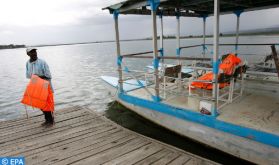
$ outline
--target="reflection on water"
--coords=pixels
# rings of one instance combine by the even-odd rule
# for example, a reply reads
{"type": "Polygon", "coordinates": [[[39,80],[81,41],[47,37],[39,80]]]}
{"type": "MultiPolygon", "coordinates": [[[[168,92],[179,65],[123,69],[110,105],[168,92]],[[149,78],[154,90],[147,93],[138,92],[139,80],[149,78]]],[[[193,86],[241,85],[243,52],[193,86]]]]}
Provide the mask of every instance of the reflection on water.
{"type": "Polygon", "coordinates": [[[105,113],[106,117],[107,117],[113,121],[124,127],[144,135],[158,140],[177,147],[181,149],[194,154],[217,162],[223,164],[229,164],[233,165],[240,164],[242,165],[247,164],[252,164],[245,161],[237,158],[225,153],[204,145],[200,143],[187,138],[183,137],[168,130],[155,124],[131,111],[127,109],[120,104],[116,102],[112,102],[108,104],[108,109],[105,113]]]}
{"type": "MultiPolygon", "coordinates": [[[[56,109],[60,109],[64,107],[68,107],[74,105],[86,106],[96,111],[104,111],[108,102],[112,101],[106,92],[102,82],[99,77],[103,75],[117,75],[116,68],[115,43],[97,43],[95,44],[69,45],[61,46],[39,47],[38,52],[39,58],[44,59],[49,65],[52,73],[55,92],[56,109]]],[[[25,114],[24,107],[20,103],[23,92],[28,81],[25,77],[25,64],[28,59],[24,49],[12,49],[8,50],[0,50],[0,111],[0,120],[12,119],[25,114]]],[[[121,45],[122,54],[152,50],[152,40],[140,41],[122,42],[121,45]]],[[[249,61],[260,58],[252,54],[266,54],[270,53],[270,47],[249,47],[245,46],[240,48],[239,53],[247,52],[250,55],[242,56],[249,61]]],[[[278,43],[279,40],[277,36],[259,36],[253,37],[247,36],[240,38],[240,43],[278,43]]],[[[142,69],[144,65],[151,64],[151,59],[142,60],[134,59],[125,59],[123,62],[133,69],[142,69]]],[[[165,54],[174,56],[176,44],[175,40],[165,40],[165,54]]],[[[182,56],[201,56],[202,47],[197,48],[183,49],[182,56]]],[[[181,46],[198,44],[202,42],[202,39],[182,39],[181,46]]],[[[235,39],[231,37],[220,38],[222,43],[233,43],[235,39]]],[[[233,51],[234,47],[221,47],[220,54],[226,53],[229,51],[233,51]]],[[[212,47],[208,47],[207,56],[212,56],[212,47]]],[[[208,44],[212,42],[212,39],[207,39],[208,44]]]]}

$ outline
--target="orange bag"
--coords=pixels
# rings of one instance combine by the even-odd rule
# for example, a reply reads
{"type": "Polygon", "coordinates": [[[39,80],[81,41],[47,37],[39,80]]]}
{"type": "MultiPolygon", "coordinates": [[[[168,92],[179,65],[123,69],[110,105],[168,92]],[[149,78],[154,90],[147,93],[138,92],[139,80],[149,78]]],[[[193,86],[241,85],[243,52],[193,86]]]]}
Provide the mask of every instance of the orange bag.
{"type": "Polygon", "coordinates": [[[32,75],[29,84],[28,84],[23,97],[21,101],[21,103],[37,108],[38,108],[44,111],[54,111],[54,103],[53,94],[51,90],[50,83],[49,81],[42,79],[36,75],[32,75]]]}

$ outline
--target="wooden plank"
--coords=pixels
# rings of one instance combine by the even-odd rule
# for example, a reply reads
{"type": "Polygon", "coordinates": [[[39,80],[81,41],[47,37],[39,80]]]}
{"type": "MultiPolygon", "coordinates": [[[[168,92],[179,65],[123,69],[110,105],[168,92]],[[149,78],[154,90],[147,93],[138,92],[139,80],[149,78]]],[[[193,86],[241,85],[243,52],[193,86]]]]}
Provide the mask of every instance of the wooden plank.
{"type": "MultiPolygon", "coordinates": [[[[41,138],[40,134],[36,134],[36,135],[30,137],[26,137],[19,140],[5,143],[2,147],[3,149],[5,145],[9,147],[10,146],[6,144],[12,144],[14,145],[18,143],[21,144],[28,144],[29,142],[33,144],[37,144],[34,142],[38,142],[39,143],[45,141],[45,140],[50,138],[50,139],[54,137],[58,136],[59,138],[65,136],[63,135],[67,135],[68,132],[73,132],[73,133],[79,132],[84,130],[88,132],[91,132],[87,129],[90,128],[90,123],[92,123],[92,120],[88,120],[83,122],[78,125],[72,127],[68,127],[68,129],[60,130],[64,132],[62,132],[56,131],[52,133],[46,134],[44,132],[44,138],[41,138]],[[75,128],[76,130],[78,126],[79,127],[77,131],[75,132],[75,128]]],[[[98,126],[105,124],[106,123],[99,123],[101,124],[96,123],[93,127],[98,126]]]]}
{"type": "Polygon", "coordinates": [[[180,165],[181,163],[181,165],[187,162],[191,159],[191,157],[187,155],[181,155],[169,163],[167,164],[170,165],[180,165]]]}
{"type": "Polygon", "coordinates": [[[162,150],[156,153],[149,155],[150,156],[134,164],[137,165],[149,165],[155,162],[156,161],[157,161],[162,158],[168,154],[172,153],[171,152],[171,151],[165,148],[165,149],[162,150]]]}
{"type": "Polygon", "coordinates": [[[26,164],[98,164],[158,164],[180,164],[184,163],[188,160],[192,160],[186,163],[212,163],[206,160],[194,161],[199,158],[170,146],[138,134],[121,127],[102,116],[88,112],[86,108],[75,107],[66,113],[62,111],[56,117],[56,125],[50,128],[40,127],[40,123],[42,116],[31,117],[28,121],[22,120],[9,121],[8,123],[0,122],[0,126],[4,132],[0,136],[0,155],[5,156],[16,156],[20,155],[24,156],[26,160],[26,164]]]}
{"type": "Polygon", "coordinates": [[[75,164],[102,164],[108,161],[132,151],[146,145],[150,144],[150,142],[145,140],[141,138],[137,138],[135,139],[123,144],[116,147],[113,147],[108,150],[104,150],[104,152],[101,152],[97,154],[92,155],[83,159],[82,161],[78,162],[76,161],[72,163],[75,164]]]}
{"type": "Polygon", "coordinates": [[[20,137],[15,137],[11,139],[5,139],[7,140],[0,143],[0,147],[6,146],[9,145],[17,145],[15,144],[26,142],[26,141],[34,139],[40,137],[45,137],[48,135],[52,135],[50,134],[56,133],[70,129],[74,127],[86,124],[89,124],[93,122],[93,120],[97,120],[95,119],[90,119],[84,120],[84,118],[79,118],[75,120],[71,120],[65,121],[61,127],[56,126],[54,127],[41,129],[37,131],[33,132],[33,134],[32,135],[26,134],[28,135],[23,135],[20,137]]]}
{"type": "Polygon", "coordinates": [[[130,136],[119,131],[114,133],[109,132],[107,132],[112,134],[108,135],[110,134],[104,134],[97,136],[91,136],[87,138],[65,145],[57,147],[50,147],[46,150],[43,152],[37,154],[26,156],[26,160],[31,162],[32,164],[34,159],[37,160],[33,163],[44,164],[51,164],[60,160],[62,160],[73,157],[79,154],[90,151],[95,148],[99,146],[106,145],[113,142],[114,141],[122,139],[127,137],[130,136]],[[109,136],[109,139],[104,137],[109,136]]]}
{"type": "MultiPolygon", "coordinates": [[[[23,121],[27,119],[26,116],[24,116],[14,119],[2,121],[0,121],[0,125],[5,125],[19,122],[23,121]]],[[[73,106],[71,107],[60,109],[54,112],[57,114],[62,113],[64,113],[71,112],[77,109],[79,110],[84,108],[83,107],[77,106],[73,106]]],[[[42,116],[43,114],[44,113],[39,114],[35,114],[34,112],[34,116],[32,112],[31,114],[30,112],[29,117],[33,119],[39,116],[42,116]]],[[[39,109],[38,111],[40,111],[39,109]]]]}
{"type": "MultiPolygon", "coordinates": [[[[20,120],[22,121],[17,121],[12,123],[6,124],[0,124],[0,130],[2,131],[4,129],[15,127],[19,127],[20,125],[20,127],[25,125],[29,125],[34,123],[41,122],[41,124],[44,120],[44,116],[43,115],[39,115],[41,116],[32,117],[28,119],[20,120]]],[[[59,117],[72,114],[77,113],[81,113],[79,112],[85,113],[89,113],[86,111],[81,111],[81,109],[73,109],[75,110],[65,113],[55,113],[55,119],[59,117]]]]}
{"type": "Polygon", "coordinates": [[[154,165],[164,165],[170,162],[178,157],[180,155],[176,152],[172,152],[168,154],[164,157],[153,163],[151,164],[154,165]]]}
{"type": "MultiPolygon", "coordinates": [[[[14,132],[18,135],[23,132],[23,133],[27,131],[32,131],[33,126],[35,130],[38,127],[44,128],[46,127],[42,127],[41,124],[45,120],[43,120],[39,123],[30,124],[30,126],[26,126],[24,125],[20,127],[14,128],[8,128],[7,127],[8,131],[6,131],[4,135],[1,136],[4,136],[10,134],[14,132]],[[14,130],[13,132],[11,131],[14,130]],[[30,128],[28,127],[32,127],[30,128]]],[[[56,118],[55,124],[58,125],[62,125],[60,124],[65,122],[63,121],[67,121],[72,119],[76,119],[82,117],[87,117],[88,119],[88,113],[86,112],[81,113],[79,112],[74,112],[76,113],[64,115],[60,117],[56,118]]],[[[96,118],[99,116],[94,116],[94,118],[96,118]]],[[[37,130],[39,130],[38,128],[37,130]]]]}
{"type": "Polygon", "coordinates": [[[83,148],[75,152],[76,154],[73,156],[72,156],[65,158],[60,159],[60,157],[51,163],[57,165],[71,164],[75,162],[76,163],[80,162],[81,160],[83,163],[85,158],[91,157],[99,153],[101,153],[107,150],[109,150],[118,146],[129,143],[130,142],[138,141],[140,139],[138,139],[134,136],[129,136],[125,138],[119,138],[121,139],[111,141],[111,140],[106,141],[106,143],[98,143],[93,146],[90,146],[90,148],[83,148]]]}
{"type": "MultiPolygon", "coordinates": [[[[20,126],[22,127],[8,127],[2,130],[1,131],[0,139],[3,135],[4,136],[11,134],[18,134],[20,132],[24,132],[28,130],[35,129],[39,128],[37,127],[42,127],[41,125],[44,121],[43,117],[42,119],[41,117],[40,122],[34,122],[23,125],[20,126]]],[[[73,113],[69,113],[61,115],[55,118],[55,123],[57,124],[64,121],[65,120],[75,117],[82,116],[87,116],[88,114],[88,112],[71,112],[73,113]]]]}
{"type": "Polygon", "coordinates": [[[58,121],[55,125],[55,127],[45,128],[47,127],[42,127],[38,129],[27,130],[27,131],[6,135],[8,136],[1,137],[0,144],[10,141],[12,141],[23,138],[24,137],[28,137],[34,135],[36,135],[44,132],[45,133],[52,131],[54,131],[59,128],[67,127],[71,128],[68,126],[75,123],[83,122],[88,120],[92,120],[92,117],[90,116],[84,115],[86,116],[80,116],[76,115],[78,116],[72,116],[68,118],[62,119],[62,121],[58,121]]]}
{"type": "MultiPolygon", "coordinates": [[[[28,120],[27,118],[13,119],[15,120],[1,121],[0,124],[0,129],[7,128],[5,127],[18,126],[23,126],[21,125],[27,122],[37,122],[39,121],[40,123],[42,116],[43,118],[43,114],[39,115],[31,116],[28,120]]],[[[73,108],[58,110],[58,112],[55,112],[55,116],[59,116],[59,115],[68,113],[81,110],[83,108],[79,107],[73,107],[73,108]]]]}
{"type": "Polygon", "coordinates": [[[29,141],[17,146],[4,148],[0,151],[0,155],[19,155],[25,152],[25,155],[28,155],[29,152],[33,153],[31,152],[39,153],[40,151],[44,151],[44,147],[49,146],[58,147],[58,146],[67,144],[86,137],[101,134],[107,131],[113,130],[118,131],[115,126],[109,125],[106,123],[99,123],[101,124],[93,125],[82,125],[82,126],[71,129],[66,132],[53,134],[45,139],[38,138],[31,141],[29,141]],[[57,136],[57,135],[61,135],[62,136],[57,136]]]}
{"type": "Polygon", "coordinates": [[[134,164],[153,154],[161,151],[162,149],[163,151],[163,146],[154,144],[155,143],[150,143],[152,144],[147,145],[133,151],[129,152],[128,153],[110,161],[106,162],[105,165],[118,164],[134,164]]]}
{"type": "MultiPolygon", "coordinates": [[[[33,119],[34,118],[30,118],[20,122],[16,122],[16,124],[12,124],[4,126],[3,125],[1,129],[0,130],[1,131],[8,131],[14,129],[21,129],[19,128],[24,127],[28,126],[27,127],[36,124],[34,125],[38,124],[36,125],[43,123],[45,120],[43,115],[39,116],[41,117],[37,117],[33,119]]],[[[80,112],[76,111],[74,111],[69,113],[63,114],[61,114],[55,115],[55,119],[57,122],[57,118],[58,119],[65,116],[70,116],[72,113],[72,115],[80,113],[80,112]]],[[[82,112],[83,113],[89,113],[87,112],[82,112]]]]}
{"type": "Polygon", "coordinates": [[[184,164],[187,165],[213,165],[213,163],[211,163],[211,162],[200,159],[192,159],[188,161],[184,164]]]}

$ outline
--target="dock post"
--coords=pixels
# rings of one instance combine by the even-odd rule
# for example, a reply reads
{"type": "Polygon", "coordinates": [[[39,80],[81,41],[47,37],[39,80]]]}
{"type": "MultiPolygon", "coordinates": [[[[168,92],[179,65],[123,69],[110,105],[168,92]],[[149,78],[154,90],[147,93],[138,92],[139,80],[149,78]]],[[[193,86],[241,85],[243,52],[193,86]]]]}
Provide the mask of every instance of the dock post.
{"type": "MultiPolygon", "coordinates": [[[[176,12],[175,15],[176,13],[177,26],[176,41],[177,48],[176,49],[176,53],[177,57],[180,57],[181,48],[180,47],[180,12],[178,8],[176,8],[176,12]]],[[[180,58],[178,61],[179,66],[181,63],[180,58]]]]}
{"type": "Polygon", "coordinates": [[[236,10],[238,11],[234,11],[234,12],[237,17],[236,31],[236,35],[235,50],[236,55],[238,52],[238,48],[239,38],[239,34],[240,20],[240,16],[243,11],[244,10],[236,10]]]}
{"type": "Polygon", "coordinates": [[[273,45],[271,46],[273,57],[275,64],[278,76],[278,80],[279,78],[279,62],[278,55],[276,50],[275,45],[273,45]]]}
{"type": "Polygon", "coordinates": [[[157,102],[158,102],[162,99],[160,99],[159,90],[159,73],[158,69],[159,65],[158,51],[157,38],[157,24],[156,15],[157,9],[160,3],[160,1],[154,0],[148,0],[149,4],[150,2],[151,10],[152,19],[153,31],[153,64],[154,68],[155,84],[155,95],[152,99],[157,102]]]}
{"type": "Polygon", "coordinates": [[[119,13],[116,9],[113,13],[113,15],[115,26],[115,37],[116,45],[117,57],[117,61],[119,77],[118,83],[119,85],[119,89],[118,89],[121,94],[123,91],[123,87],[122,70],[122,59],[120,47],[119,30],[118,23],[118,19],[119,13]]]}
{"type": "Polygon", "coordinates": [[[203,58],[205,58],[205,54],[206,46],[205,47],[206,39],[206,21],[207,15],[205,15],[201,18],[203,18],[203,58]]]}
{"type": "Polygon", "coordinates": [[[218,114],[218,110],[217,112],[218,106],[218,81],[219,63],[219,31],[220,5],[220,0],[214,0],[214,36],[213,41],[214,45],[213,64],[213,74],[214,72],[213,81],[213,88],[212,92],[214,103],[212,114],[212,115],[216,117],[218,114]]]}

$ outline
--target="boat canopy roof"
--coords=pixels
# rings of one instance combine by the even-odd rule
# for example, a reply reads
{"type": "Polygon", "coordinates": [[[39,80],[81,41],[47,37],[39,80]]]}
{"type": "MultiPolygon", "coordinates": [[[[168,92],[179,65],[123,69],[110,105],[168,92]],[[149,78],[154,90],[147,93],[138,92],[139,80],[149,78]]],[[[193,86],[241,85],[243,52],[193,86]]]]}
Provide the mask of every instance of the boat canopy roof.
{"type": "MultiPolygon", "coordinates": [[[[167,16],[176,16],[176,10],[178,9],[180,12],[180,16],[189,17],[200,17],[213,15],[214,9],[214,0],[153,0],[157,2],[161,1],[160,2],[159,9],[162,9],[162,15],[167,16]]],[[[279,0],[220,0],[220,14],[229,14],[238,11],[251,11],[265,9],[274,8],[279,7],[279,0]]],[[[121,14],[147,15],[151,15],[150,4],[149,0],[128,0],[109,6],[102,9],[108,9],[112,13],[117,10],[121,14]]],[[[161,10],[157,10],[159,15],[161,10]]]]}

